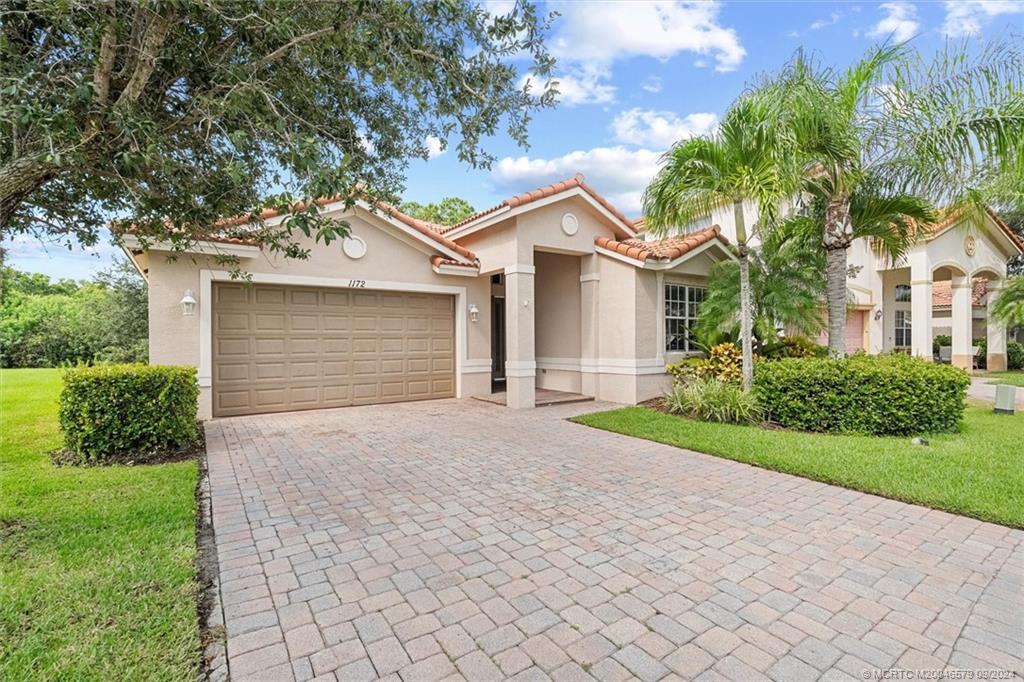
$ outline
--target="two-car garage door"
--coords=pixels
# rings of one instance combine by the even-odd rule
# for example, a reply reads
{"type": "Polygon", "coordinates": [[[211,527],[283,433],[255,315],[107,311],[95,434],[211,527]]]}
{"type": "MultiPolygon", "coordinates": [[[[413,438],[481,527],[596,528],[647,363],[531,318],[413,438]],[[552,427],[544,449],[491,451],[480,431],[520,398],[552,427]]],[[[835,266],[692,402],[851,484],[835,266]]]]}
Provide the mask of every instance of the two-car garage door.
{"type": "Polygon", "coordinates": [[[263,284],[213,283],[213,415],[223,416],[451,397],[455,395],[454,362],[454,307],[453,296],[358,289],[297,287],[263,284]]]}

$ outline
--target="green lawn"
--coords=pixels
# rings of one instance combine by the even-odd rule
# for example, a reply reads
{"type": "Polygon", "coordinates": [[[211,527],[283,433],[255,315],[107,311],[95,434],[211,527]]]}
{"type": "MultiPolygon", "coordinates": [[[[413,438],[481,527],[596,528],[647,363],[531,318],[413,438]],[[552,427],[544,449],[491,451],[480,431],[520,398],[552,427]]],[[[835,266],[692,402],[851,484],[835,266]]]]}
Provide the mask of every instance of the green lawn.
{"type": "Polygon", "coordinates": [[[60,379],[59,370],[0,370],[0,647],[0,680],[188,680],[196,677],[200,658],[197,626],[195,568],[195,493],[197,467],[194,461],[149,466],[92,468],[52,467],[46,453],[62,444],[56,416],[60,379]]]}
{"type": "Polygon", "coordinates": [[[670,415],[645,407],[630,407],[576,417],[577,423],[711,454],[775,470],[1024,529],[1024,415],[994,415],[989,408],[973,407],[969,407],[959,433],[930,436],[930,447],[913,446],[907,438],[815,434],[701,422],[670,415]]]}
{"type": "Polygon", "coordinates": [[[988,379],[990,384],[1006,384],[1020,387],[1024,387],[1024,371],[1014,370],[1016,371],[996,372],[984,375],[988,379]]]}

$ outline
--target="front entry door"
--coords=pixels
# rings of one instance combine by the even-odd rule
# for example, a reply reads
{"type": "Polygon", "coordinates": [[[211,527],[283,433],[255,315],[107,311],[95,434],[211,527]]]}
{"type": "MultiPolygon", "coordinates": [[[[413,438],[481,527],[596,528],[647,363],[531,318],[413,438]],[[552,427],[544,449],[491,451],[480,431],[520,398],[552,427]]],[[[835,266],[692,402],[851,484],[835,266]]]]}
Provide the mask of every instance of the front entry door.
{"type": "Polygon", "coordinates": [[[491,320],[492,378],[492,392],[500,392],[506,390],[505,363],[506,359],[505,314],[505,303],[504,298],[491,298],[492,303],[491,320]]]}

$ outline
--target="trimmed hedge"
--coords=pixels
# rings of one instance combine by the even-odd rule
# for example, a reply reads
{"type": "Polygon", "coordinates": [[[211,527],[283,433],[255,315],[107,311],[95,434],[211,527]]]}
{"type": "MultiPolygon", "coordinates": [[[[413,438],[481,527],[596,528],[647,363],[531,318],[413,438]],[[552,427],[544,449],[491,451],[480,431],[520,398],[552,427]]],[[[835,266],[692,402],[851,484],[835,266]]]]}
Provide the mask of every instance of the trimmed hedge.
{"type": "Polygon", "coordinates": [[[128,457],[136,461],[143,461],[154,456],[195,446],[199,441],[197,418],[198,388],[195,368],[189,367],[129,364],[71,368],[64,373],[59,412],[60,425],[64,434],[66,449],[74,460],[92,463],[121,460],[128,457]]]}
{"type": "Polygon", "coordinates": [[[970,379],[967,373],[955,367],[932,363],[902,355],[860,355],[840,359],[798,358],[760,363],[757,368],[754,391],[768,420],[787,428],[820,432],[902,435],[955,430],[964,414],[966,392],[970,379]]]}

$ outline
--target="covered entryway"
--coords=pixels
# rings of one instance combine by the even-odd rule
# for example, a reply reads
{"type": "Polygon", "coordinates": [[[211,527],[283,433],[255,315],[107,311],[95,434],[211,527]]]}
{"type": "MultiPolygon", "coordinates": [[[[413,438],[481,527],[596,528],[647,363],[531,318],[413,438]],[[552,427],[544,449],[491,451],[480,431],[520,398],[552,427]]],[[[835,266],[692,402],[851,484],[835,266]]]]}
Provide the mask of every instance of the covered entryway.
{"type": "Polygon", "coordinates": [[[213,286],[213,416],[225,416],[455,397],[454,300],[450,295],[368,290],[215,282],[213,286]]]}

